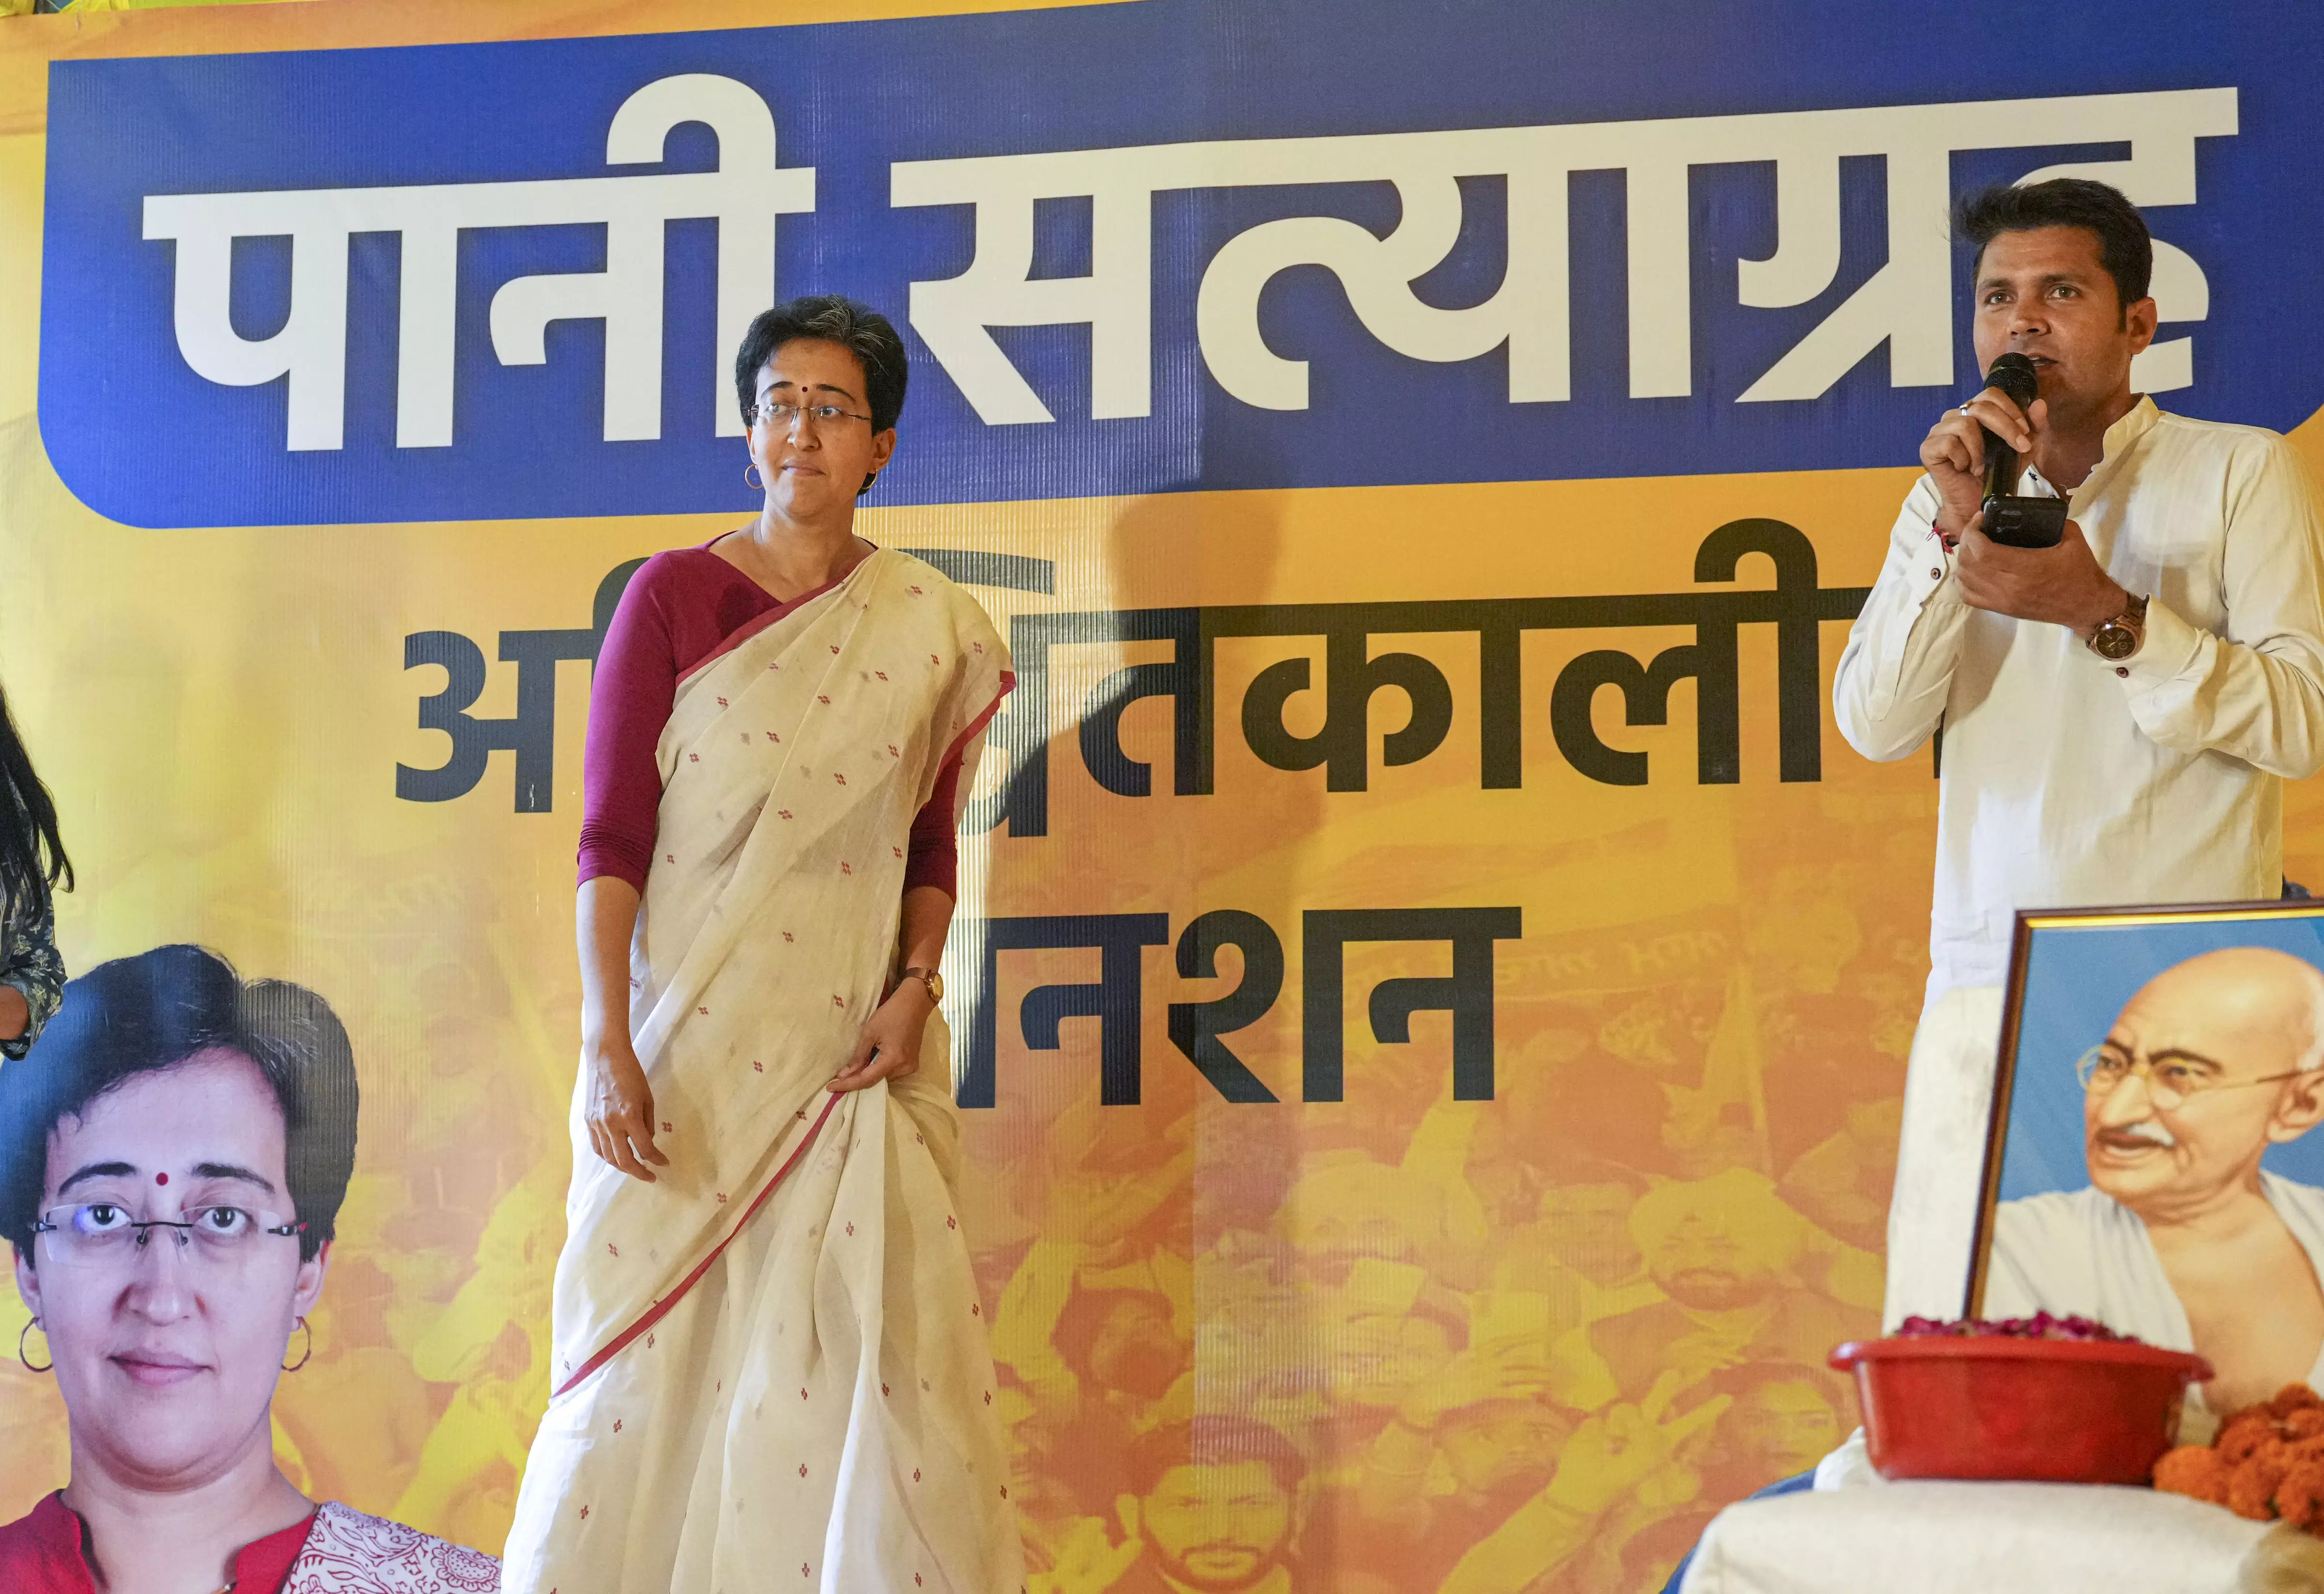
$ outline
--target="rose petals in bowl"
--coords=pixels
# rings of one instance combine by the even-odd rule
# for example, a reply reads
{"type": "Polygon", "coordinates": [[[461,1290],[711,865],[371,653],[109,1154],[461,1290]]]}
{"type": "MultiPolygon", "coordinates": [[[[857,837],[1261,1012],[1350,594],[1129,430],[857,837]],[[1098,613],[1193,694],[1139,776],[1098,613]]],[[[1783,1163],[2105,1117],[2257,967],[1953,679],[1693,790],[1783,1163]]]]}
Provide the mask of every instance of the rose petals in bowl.
{"type": "Polygon", "coordinates": [[[2122,1334],[2094,1320],[2076,1315],[2059,1317],[2043,1311],[2030,1318],[1940,1320],[1916,1316],[1904,1319],[1893,1337],[1909,1339],[1944,1337],[1970,1338],[2006,1338],[2142,1344],[2135,1337],[2122,1334]]]}

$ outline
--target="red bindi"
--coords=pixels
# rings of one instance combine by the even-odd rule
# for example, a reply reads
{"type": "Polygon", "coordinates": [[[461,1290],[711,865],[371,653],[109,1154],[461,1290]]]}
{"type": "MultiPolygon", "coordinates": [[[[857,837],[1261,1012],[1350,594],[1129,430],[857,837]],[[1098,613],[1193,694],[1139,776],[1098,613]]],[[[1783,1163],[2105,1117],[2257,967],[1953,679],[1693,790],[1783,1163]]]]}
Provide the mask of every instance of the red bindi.
{"type": "Polygon", "coordinates": [[[165,1172],[161,1172],[156,1175],[156,1184],[165,1186],[169,1184],[169,1175],[165,1172]]]}

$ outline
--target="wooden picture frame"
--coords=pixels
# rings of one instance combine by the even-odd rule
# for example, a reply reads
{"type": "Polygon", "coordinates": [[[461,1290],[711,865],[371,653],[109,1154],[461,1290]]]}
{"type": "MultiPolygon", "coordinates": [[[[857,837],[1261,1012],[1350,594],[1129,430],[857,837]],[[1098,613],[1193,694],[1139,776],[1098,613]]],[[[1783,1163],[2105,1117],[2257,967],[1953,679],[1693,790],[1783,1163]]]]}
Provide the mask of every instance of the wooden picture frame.
{"type": "Polygon", "coordinates": [[[2307,1254],[2324,1290],[2324,1227],[2306,1214],[2324,1218],[2324,1128],[2299,1128],[2324,1092],[2301,1078],[2324,1067],[2324,899],[2021,911],[2015,919],[1963,1315],[2021,1315],[2032,1308],[2107,1319],[2090,1302],[2137,1321],[2107,1324],[2155,1342],[2195,1333],[2189,1325],[2222,1309],[2217,1295],[2157,1304],[2156,1282],[2177,1293],[2154,1240],[2197,1191],[2259,1190],[2307,1254]],[[2207,1049],[2172,1037],[2223,1037],[2207,1049]],[[2311,979],[2275,954],[2309,965],[2311,979]]]}

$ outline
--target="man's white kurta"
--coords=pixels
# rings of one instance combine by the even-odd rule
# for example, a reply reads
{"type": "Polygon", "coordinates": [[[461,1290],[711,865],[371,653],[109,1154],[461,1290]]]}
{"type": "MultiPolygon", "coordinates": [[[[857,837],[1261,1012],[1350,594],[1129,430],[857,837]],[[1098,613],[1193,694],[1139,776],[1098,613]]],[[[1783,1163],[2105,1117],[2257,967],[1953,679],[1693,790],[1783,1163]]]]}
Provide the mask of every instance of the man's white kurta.
{"type": "MultiPolygon", "coordinates": [[[[1892,530],[1887,558],[1837,668],[1833,704],[1839,727],[1857,751],[1883,761],[1910,756],[1943,729],[1928,1004],[1914,1054],[1889,1237],[1889,1322],[1909,1313],[1958,1314],[1964,1295],[2003,981],[2018,909],[2274,898],[2282,889],[2282,782],[2324,769],[2324,526],[2308,475],[2287,440],[2271,431],[2167,416],[2144,398],[2106,433],[2103,460],[2069,497],[2070,511],[2102,567],[2130,593],[2150,596],[2145,642],[2132,661],[2108,665],[2065,627],[1974,611],[1963,600],[1953,558],[1932,529],[1940,500],[1925,475],[1912,489],[1892,530]]],[[[2029,469],[2021,492],[2055,493],[2029,469]]]]}
{"type": "MultiPolygon", "coordinates": [[[[1925,475],[1911,491],[1892,531],[1887,559],[1838,667],[1833,698],[1838,726],[1857,751],[1883,761],[1913,754],[1943,725],[1930,990],[2003,983],[2018,908],[2274,898],[2282,888],[2282,782],[2324,769],[2324,532],[2309,478],[2288,441],[2271,431],[2167,416],[2144,398],[2107,432],[2104,459],[2070,496],[2070,512],[2107,574],[2132,594],[2151,595],[2145,642],[2132,661],[2110,666],[2065,627],[1975,611],[1964,603],[1953,560],[1932,529],[1940,500],[1925,475]]],[[[2031,470],[2021,491],[2055,495],[2031,470]]]]}

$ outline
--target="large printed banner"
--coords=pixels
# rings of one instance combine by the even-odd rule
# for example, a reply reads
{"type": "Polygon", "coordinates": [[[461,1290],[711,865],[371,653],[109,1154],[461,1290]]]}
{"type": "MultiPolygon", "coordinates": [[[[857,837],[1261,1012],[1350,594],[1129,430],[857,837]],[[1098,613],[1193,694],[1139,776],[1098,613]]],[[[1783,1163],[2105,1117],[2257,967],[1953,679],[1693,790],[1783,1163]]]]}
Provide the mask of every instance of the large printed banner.
{"type": "MultiPolygon", "coordinates": [[[[61,807],[82,885],[60,908],[72,966],[183,939],[323,992],[353,1032],[364,1094],[357,1171],[308,1367],[283,1380],[276,1449],[302,1488],[493,1550],[541,1408],[579,1006],[570,908],[589,666],[636,562],[735,527],[752,511],[729,364],[742,326],[778,296],[842,290],[894,316],[914,362],[899,447],[859,527],[967,582],[1010,638],[1019,678],[971,805],[949,981],[968,1162],[962,1212],[983,1283],[1031,1564],[1043,1594],[1147,1589],[1169,1553],[1138,1441],[1203,1412],[1271,1423],[1303,1459],[1294,1509],[1227,1528],[1302,1591],[1652,1590],[1716,1508],[1812,1462],[1856,1421],[1825,1351],[1875,1327],[1903,1066],[1925,976],[1934,760],[1866,765],[1829,730],[1829,678],[1930,421],[1974,380],[1956,196],[2039,172],[2101,176],[2148,207],[2163,331],[2137,376],[2169,409],[2291,430],[2324,402],[2315,162],[2324,23],[2297,5],[2070,5],[2038,36],[1970,9],[1188,0],[835,23],[708,0],[604,7],[521,0],[481,11],[326,5],[0,23],[0,675],[61,807]]],[[[46,1379],[0,1369],[0,1515],[65,1478],[63,1414],[46,1379]]],[[[2316,804],[2292,793],[2292,874],[2324,872],[2316,804]]]]}

